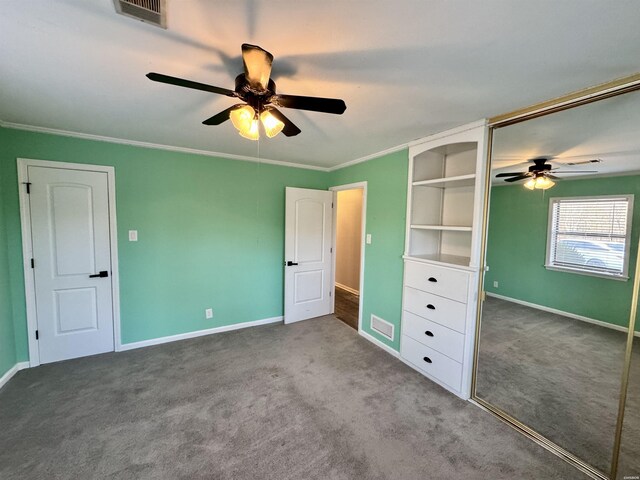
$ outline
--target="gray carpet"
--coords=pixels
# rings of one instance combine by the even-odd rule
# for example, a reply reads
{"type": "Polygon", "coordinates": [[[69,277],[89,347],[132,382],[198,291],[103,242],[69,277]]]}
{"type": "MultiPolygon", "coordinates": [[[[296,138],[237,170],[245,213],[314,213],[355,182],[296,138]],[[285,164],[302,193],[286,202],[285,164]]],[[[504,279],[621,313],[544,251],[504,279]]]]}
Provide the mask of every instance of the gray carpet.
{"type": "MultiPolygon", "coordinates": [[[[483,307],[483,311],[477,385],[478,396],[497,406],[591,464],[606,472],[610,469],[626,337],[625,333],[531,308],[494,298],[488,297],[483,307]]],[[[629,432],[640,433],[640,408],[630,409],[626,419],[629,432]]],[[[636,475],[640,474],[640,458],[626,455],[624,471],[634,470],[636,475]]],[[[633,382],[630,389],[630,397],[634,398],[637,407],[640,382],[633,382]]],[[[640,353],[634,355],[635,370],[640,369],[640,353]]]]}
{"type": "Polygon", "coordinates": [[[0,473],[1,479],[272,479],[276,480],[331,479],[466,479],[584,479],[578,471],[479,408],[448,393],[364,339],[337,318],[330,316],[286,326],[268,325],[115,354],[107,354],[20,371],[0,392],[0,473]]]}

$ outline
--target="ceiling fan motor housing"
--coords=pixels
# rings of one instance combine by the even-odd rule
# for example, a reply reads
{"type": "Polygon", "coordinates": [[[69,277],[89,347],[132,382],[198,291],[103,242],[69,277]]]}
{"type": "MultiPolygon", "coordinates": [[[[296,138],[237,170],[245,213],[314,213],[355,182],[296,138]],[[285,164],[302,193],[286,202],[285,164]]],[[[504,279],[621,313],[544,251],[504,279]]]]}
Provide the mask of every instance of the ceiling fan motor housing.
{"type": "Polygon", "coordinates": [[[267,89],[257,89],[252,87],[244,74],[239,74],[235,80],[235,91],[237,95],[255,110],[257,114],[261,113],[265,105],[271,103],[271,98],[276,94],[276,85],[274,81],[270,79],[268,85],[267,89]]]}

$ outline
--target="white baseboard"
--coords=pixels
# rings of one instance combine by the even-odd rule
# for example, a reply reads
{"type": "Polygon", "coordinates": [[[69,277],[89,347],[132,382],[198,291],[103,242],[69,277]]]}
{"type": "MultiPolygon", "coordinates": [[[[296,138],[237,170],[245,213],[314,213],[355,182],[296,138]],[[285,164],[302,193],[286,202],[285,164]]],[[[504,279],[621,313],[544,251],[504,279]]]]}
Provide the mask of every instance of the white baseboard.
{"type": "Polygon", "coordinates": [[[280,316],[275,317],[223,326],[180,334],[131,343],[122,344],[119,351],[125,351],[149,346],[156,345],[208,335],[229,331],[268,324],[282,322],[284,318],[280,316]]]}
{"type": "Polygon", "coordinates": [[[399,352],[390,347],[363,330],[359,330],[358,333],[363,337],[376,345],[384,350],[388,353],[397,358],[400,356],[399,352]]]}
{"type": "MultiPolygon", "coordinates": [[[[528,302],[521,300],[508,297],[490,292],[485,292],[487,296],[507,301],[532,308],[570,318],[597,325],[603,327],[612,329],[623,332],[628,332],[628,328],[599,320],[563,311],[549,307],[528,302]]],[[[640,332],[634,332],[634,336],[640,337],[640,332]]]]}
{"type": "Polygon", "coordinates": [[[29,368],[29,362],[18,362],[5,373],[0,379],[0,389],[19,371],[23,369],[29,368]]]}
{"type": "Polygon", "coordinates": [[[336,287],[346,291],[355,295],[359,295],[359,291],[355,289],[339,283],[335,281],[335,285],[336,287]]]}

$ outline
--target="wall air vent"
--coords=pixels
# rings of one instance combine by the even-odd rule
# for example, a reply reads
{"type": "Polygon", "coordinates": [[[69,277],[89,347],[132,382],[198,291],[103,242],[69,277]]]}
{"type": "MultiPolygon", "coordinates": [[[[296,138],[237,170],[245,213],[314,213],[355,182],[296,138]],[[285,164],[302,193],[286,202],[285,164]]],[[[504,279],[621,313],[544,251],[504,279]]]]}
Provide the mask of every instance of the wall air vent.
{"type": "Polygon", "coordinates": [[[379,333],[392,341],[394,338],[394,325],[383,319],[374,315],[371,315],[370,323],[371,329],[379,333]]]}
{"type": "Polygon", "coordinates": [[[114,0],[115,7],[117,12],[123,15],[143,21],[166,29],[166,0],[114,0]]]}

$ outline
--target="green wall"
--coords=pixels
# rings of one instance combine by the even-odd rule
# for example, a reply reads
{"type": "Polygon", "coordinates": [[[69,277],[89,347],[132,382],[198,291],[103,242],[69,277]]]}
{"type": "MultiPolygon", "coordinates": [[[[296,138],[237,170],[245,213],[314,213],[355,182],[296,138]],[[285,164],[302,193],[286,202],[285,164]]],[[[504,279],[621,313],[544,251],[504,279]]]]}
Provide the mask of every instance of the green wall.
{"type": "Polygon", "coordinates": [[[5,222],[4,204],[2,194],[2,182],[0,182],[0,377],[16,363],[16,356],[14,327],[12,318],[10,288],[10,278],[7,251],[6,220],[5,222]]]}
{"type": "MultiPolygon", "coordinates": [[[[16,161],[17,157],[115,166],[120,281],[122,342],[127,343],[283,315],[284,187],[327,188],[327,173],[323,172],[158,150],[9,129],[0,129],[0,171],[6,226],[8,261],[11,277],[12,314],[15,328],[17,361],[28,360],[27,336],[23,279],[16,161]],[[139,242],[129,242],[127,231],[138,229],[139,242]],[[213,321],[203,318],[206,307],[214,308],[213,321]]],[[[3,315],[1,328],[7,330],[3,315]]]]}
{"type": "Polygon", "coordinates": [[[490,269],[485,278],[486,291],[622,326],[628,325],[633,278],[626,282],[610,279],[549,270],[544,267],[546,250],[549,198],[579,196],[619,194],[635,194],[635,205],[632,224],[631,254],[629,267],[630,277],[633,277],[638,240],[640,233],[640,176],[627,176],[557,182],[553,188],[545,192],[528,190],[519,185],[494,187],[491,192],[487,260],[490,269]],[[493,281],[499,281],[499,289],[493,287],[493,281]]]}
{"type": "Polygon", "coordinates": [[[325,189],[329,186],[368,181],[367,230],[374,239],[365,251],[364,330],[394,349],[399,349],[405,216],[408,160],[405,150],[329,173],[116,144],[12,129],[0,128],[0,300],[0,375],[17,362],[28,360],[28,349],[22,264],[16,157],[115,166],[120,282],[122,344],[283,315],[284,194],[286,186],[325,189]],[[396,325],[396,339],[392,342],[372,331],[367,321],[373,313],[396,325]],[[139,242],[129,242],[127,233],[131,229],[138,230],[139,242]],[[214,320],[204,319],[204,308],[214,308],[214,320]]]}
{"type": "Polygon", "coordinates": [[[404,249],[408,168],[408,154],[407,149],[331,172],[329,184],[335,186],[363,181],[367,181],[366,232],[372,235],[372,244],[366,245],[365,256],[363,322],[363,330],[394,349],[399,351],[402,290],[403,261],[402,257],[404,249]],[[372,313],[396,325],[393,343],[369,328],[369,321],[372,313]]]}

